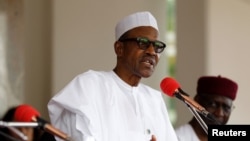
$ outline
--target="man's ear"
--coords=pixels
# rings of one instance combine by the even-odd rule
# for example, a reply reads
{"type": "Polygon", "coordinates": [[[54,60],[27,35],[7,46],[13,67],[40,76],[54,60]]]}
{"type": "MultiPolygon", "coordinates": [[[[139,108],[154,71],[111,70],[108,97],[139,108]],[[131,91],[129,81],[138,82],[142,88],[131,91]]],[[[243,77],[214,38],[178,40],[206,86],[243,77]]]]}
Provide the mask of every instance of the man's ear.
{"type": "Polygon", "coordinates": [[[116,41],[114,44],[114,49],[117,56],[121,56],[123,53],[123,48],[124,46],[122,42],[116,41]]]}

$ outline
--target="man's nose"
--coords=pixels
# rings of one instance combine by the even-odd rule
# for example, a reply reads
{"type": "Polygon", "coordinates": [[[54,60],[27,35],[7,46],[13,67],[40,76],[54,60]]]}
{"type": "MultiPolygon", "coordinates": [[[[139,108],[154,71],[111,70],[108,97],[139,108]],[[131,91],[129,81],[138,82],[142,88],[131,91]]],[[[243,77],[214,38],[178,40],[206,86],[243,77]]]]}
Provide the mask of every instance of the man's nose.
{"type": "Polygon", "coordinates": [[[149,46],[146,50],[146,53],[148,53],[152,55],[156,54],[155,48],[151,42],[149,46]]]}

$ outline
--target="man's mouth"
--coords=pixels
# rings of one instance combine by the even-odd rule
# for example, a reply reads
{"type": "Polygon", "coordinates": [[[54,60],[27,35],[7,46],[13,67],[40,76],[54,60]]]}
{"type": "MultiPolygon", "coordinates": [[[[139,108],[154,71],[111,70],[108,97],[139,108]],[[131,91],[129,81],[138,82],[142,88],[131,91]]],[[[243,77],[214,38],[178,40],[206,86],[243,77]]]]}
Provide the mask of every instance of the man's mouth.
{"type": "Polygon", "coordinates": [[[153,59],[148,58],[144,58],[142,61],[142,62],[147,64],[150,65],[154,66],[155,62],[153,59]]]}

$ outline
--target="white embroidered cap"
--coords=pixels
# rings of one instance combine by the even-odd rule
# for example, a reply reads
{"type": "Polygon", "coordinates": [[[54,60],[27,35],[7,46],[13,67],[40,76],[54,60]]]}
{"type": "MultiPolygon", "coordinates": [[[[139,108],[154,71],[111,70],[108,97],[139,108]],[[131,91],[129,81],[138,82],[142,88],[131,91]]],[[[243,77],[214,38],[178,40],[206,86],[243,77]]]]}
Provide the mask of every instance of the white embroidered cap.
{"type": "Polygon", "coordinates": [[[130,15],[124,18],[120,21],[117,24],[115,30],[115,39],[118,40],[123,34],[129,30],[130,30],[136,27],[143,26],[150,26],[154,28],[159,32],[157,22],[155,18],[150,12],[146,11],[142,12],[138,12],[130,15]]]}

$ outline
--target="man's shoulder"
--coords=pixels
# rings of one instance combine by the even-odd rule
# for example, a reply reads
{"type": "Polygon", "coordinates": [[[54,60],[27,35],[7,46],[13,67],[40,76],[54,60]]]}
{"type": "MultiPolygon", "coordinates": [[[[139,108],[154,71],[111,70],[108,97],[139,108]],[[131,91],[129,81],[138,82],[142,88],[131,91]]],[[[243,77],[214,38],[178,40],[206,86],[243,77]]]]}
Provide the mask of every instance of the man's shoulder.
{"type": "Polygon", "coordinates": [[[191,125],[187,123],[185,124],[184,124],[176,128],[175,131],[179,141],[199,141],[199,140],[191,125]]]}

